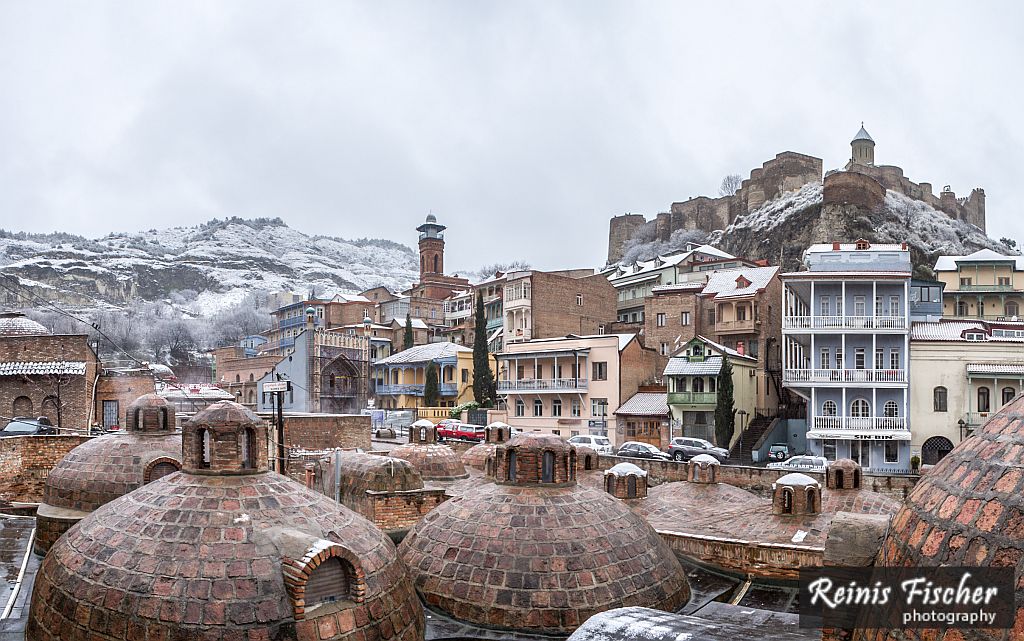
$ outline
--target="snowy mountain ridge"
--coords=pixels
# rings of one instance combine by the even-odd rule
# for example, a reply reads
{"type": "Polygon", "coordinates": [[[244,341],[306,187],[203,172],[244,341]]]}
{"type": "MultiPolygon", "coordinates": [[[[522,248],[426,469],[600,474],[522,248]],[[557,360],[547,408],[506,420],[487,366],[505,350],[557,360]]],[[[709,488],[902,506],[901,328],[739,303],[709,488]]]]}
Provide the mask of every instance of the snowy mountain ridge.
{"type": "MultiPolygon", "coordinates": [[[[408,287],[418,276],[415,252],[404,245],[383,239],[348,240],[326,236],[312,236],[291,228],[279,219],[230,219],[195,226],[127,233],[119,231],[94,240],[65,234],[32,234],[0,232],[0,273],[15,278],[21,287],[40,297],[79,307],[119,307],[137,298],[148,301],[174,299],[177,307],[196,315],[208,315],[237,303],[251,293],[263,294],[287,290],[302,292],[313,290],[320,296],[357,292],[380,284],[397,291],[408,287]]],[[[19,306],[18,296],[6,289],[0,292],[8,306],[19,306]]]]}

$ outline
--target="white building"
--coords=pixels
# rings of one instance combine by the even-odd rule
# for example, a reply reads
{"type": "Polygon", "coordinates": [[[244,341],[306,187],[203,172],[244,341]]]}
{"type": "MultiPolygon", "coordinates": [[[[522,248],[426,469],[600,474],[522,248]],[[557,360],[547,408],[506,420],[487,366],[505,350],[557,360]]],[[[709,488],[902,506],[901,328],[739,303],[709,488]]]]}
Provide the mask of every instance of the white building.
{"type": "Polygon", "coordinates": [[[808,271],[783,274],[783,385],[807,401],[807,450],[832,460],[847,457],[854,459],[865,469],[879,471],[908,469],[910,465],[909,382],[909,290],[912,266],[907,244],[874,244],[861,240],[855,243],[814,245],[803,254],[808,271]]]}

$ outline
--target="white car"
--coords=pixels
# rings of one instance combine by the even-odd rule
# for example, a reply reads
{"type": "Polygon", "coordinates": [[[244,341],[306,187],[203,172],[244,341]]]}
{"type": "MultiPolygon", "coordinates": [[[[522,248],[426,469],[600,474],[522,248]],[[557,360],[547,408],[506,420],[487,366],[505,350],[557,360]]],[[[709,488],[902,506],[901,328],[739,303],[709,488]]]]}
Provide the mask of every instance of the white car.
{"type": "Polygon", "coordinates": [[[605,436],[585,435],[577,435],[568,439],[568,443],[585,446],[595,450],[600,454],[613,454],[613,448],[609,438],[605,436]]]}
{"type": "Polygon", "coordinates": [[[781,469],[803,471],[824,472],[828,463],[826,457],[817,456],[804,455],[800,456],[795,456],[781,462],[768,463],[767,469],[781,469]]]}

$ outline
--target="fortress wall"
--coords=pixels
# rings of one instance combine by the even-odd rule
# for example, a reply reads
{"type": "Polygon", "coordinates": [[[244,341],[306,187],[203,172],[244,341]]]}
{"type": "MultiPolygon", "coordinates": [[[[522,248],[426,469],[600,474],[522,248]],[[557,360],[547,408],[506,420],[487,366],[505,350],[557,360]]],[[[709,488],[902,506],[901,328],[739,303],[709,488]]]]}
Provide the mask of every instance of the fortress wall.
{"type": "Polygon", "coordinates": [[[885,188],[876,180],[870,176],[862,173],[846,171],[838,171],[825,176],[823,184],[823,205],[835,204],[844,205],[855,205],[871,211],[880,206],[884,201],[886,192],[885,188]]]}

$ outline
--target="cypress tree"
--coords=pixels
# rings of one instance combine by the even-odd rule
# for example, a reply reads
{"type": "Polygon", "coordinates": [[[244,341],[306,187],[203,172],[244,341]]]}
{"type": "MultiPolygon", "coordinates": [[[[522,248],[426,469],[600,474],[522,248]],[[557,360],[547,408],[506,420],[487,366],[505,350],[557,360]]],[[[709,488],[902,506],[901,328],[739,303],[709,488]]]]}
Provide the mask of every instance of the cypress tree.
{"type": "Polygon", "coordinates": [[[475,332],[473,348],[473,387],[474,399],[483,407],[492,407],[496,398],[496,389],[493,371],[491,369],[487,344],[486,323],[482,293],[477,296],[475,318],[475,332]]]}
{"type": "Polygon", "coordinates": [[[436,364],[432,360],[427,367],[424,389],[424,405],[427,407],[434,407],[438,406],[439,398],[438,373],[436,364]]]}
{"type": "Polygon", "coordinates": [[[405,328],[403,338],[403,350],[413,347],[414,343],[413,333],[410,313],[407,312],[405,328]]]}
{"type": "Polygon", "coordinates": [[[717,402],[715,413],[715,435],[718,446],[728,450],[735,425],[734,390],[732,376],[732,366],[727,356],[723,355],[723,363],[718,377],[717,402]]]}

